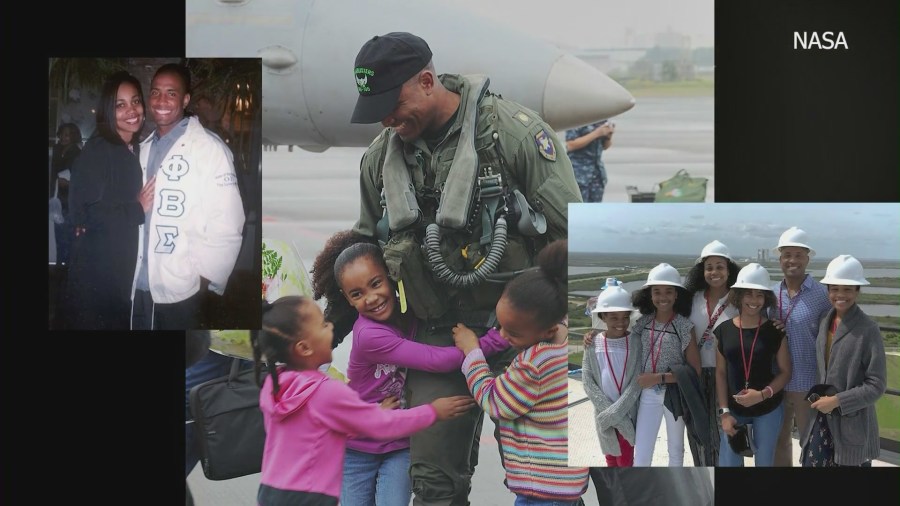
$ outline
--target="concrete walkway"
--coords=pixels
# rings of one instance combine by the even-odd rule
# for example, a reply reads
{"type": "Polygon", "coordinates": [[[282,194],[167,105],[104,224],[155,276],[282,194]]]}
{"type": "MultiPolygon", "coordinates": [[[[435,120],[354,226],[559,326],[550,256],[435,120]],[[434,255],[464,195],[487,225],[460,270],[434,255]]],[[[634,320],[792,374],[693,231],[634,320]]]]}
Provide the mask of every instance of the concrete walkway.
{"type": "MultiPolygon", "coordinates": [[[[569,466],[605,467],[605,459],[601,451],[593,419],[593,405],[587,398],[581,380],[576,377],[569,376],[569,466]]],[[[667,440],[663,422],[660,428],[652,460],[652,466],[668,466],[668,459],[667,440]]],[[[900,463],[900,455],[883,451],[880,459],[873,461],[873,467],[898,467],[900,463]]],[[[684,445],[685,450],[684,463],[686,467],[694,465],[686,435],[684,445]]],[[[800,442],[795,435],[793,439],[793,454],[798,457],[800,453],[800,442]]],[[[754,467],[753,458],[744,458],[744,467],[754,467]]]]}

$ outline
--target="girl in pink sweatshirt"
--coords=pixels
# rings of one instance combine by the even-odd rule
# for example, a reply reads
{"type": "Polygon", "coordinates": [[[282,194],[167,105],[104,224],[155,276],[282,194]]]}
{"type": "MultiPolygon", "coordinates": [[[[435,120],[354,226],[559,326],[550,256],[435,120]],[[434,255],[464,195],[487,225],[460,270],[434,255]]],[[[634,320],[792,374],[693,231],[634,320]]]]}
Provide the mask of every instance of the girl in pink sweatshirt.
{"type": "MultiPolygon", "coordinates": [[[[335,257],[332,270],[334,286],[340,290],[340,295],[330,297],[329,304],[333,311],[343,311],[342,305],[358,315],[353,326],[353,344],[346,373],[351,387],[364,401],[381,404],[385,408],[405,408],[404,391],[407,368],[435,372],[451,372],[459,369],[465,357],[458,348],[426,345],[413,341],[420,322],[411,313],[402,311],[380,247],[367,241],[360,242],[352,236],[339,233],[334,236],[317,260],[317,265],[328,263],[327,256],[335,257]]],[[[350,506],[390,506],[409,503],[412,492],[409,471],[409,439],[405,437],[378,440],[365,436],[348,439],[343,471],[344,477],[340,503],[350,506]]],[[[508,348],[509,344],[497,335],[479,341],[480,347],[487,356],[508,348]]],[[[316,281],[323,282],[321,273],[316,281]]]]}
{"type": "Polygon", "coordinates": [[[407,410],[388,410],[360,399],[357,393],[344,384],[320,372],[320,367],[332,361],[332,325],[325,321],[321,309],[310,298],[288,295],[263,308],[262,331],[252,340],[256,365],[260,369],[265,356],[268,373],[260,392],[260,408],[263,414],[266,437],[259,490],[257,499],[260,506],[337,506],[342,482],[342,470],[347,438],[355,436],[388,439],[404,437],[429,426],[436,421],[455,417],[473,407],[473,399],[461,396],[438,399],[431,404],[407,410]]]}

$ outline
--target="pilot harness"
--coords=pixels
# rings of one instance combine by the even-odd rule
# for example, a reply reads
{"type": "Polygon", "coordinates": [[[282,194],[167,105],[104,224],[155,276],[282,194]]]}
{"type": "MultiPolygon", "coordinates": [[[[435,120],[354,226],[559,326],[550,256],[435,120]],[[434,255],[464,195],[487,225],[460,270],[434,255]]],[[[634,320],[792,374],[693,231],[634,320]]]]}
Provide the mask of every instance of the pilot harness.
{"type": "MultiPolygon", "coordinates": [[[[427,224],[424,239],[424,249],[430,268],[438,281],[460,289],[477,286],[494,274],[504,254],[507,244],[507,233],[511,225],[521,235],[534,237],[545,233],[547,226],[544,215],[535,211],[518,189],[510,189],[503,176],[506,165],[499,148],[497,96],[486,92],[490,80],[483,76],[472,76],[473,90],[469,93],[460,132],[460,138],[448,176],[433,192],[439,203],[434,223],[427,224]],[[478,220],[481,224],[482,234],[479,240],[480,247],[488,246],[488,252],[470,272],[459,272],[447,265],[440,251],[441,229],[472,232],[478,220]],[[493,109],[491,121],[494,130],[490,139],[496,158],[495,163],[479,168],[478,152],[487,146],[476,146],[475,132],[479,103],[486,94],[492,99],[493,109]],[[477,168],[473,171],[465,168],[473,165],[477,168]]],[[[423,218],[414,186],[411,182],[401,139],[392,131],[388,137],[383,159],[381,204],[385,212],[376,226],[376,237],[384,246],[392,235],[421,226],[423,218]]],[[[416,153],[417,160],[421,161],[421,153],[416,153]]],[[[403,290],[402,280],[398,280],[400,289],[403,290]]],[[[466,257],[466,248],[461,253],[466,257]]]]}

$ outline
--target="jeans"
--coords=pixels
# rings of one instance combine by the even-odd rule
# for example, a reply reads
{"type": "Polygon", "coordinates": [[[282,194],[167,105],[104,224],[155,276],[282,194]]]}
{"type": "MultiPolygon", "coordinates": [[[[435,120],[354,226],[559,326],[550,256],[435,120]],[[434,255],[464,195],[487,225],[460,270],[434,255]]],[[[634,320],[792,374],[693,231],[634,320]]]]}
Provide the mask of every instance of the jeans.
{"type": "Polygon", "coordinates": [[[658,433],[663,417],[666,422],[668,455],[669,453],[668,467],[683,467],[685,424],[683,416],[675,421],[674,415],[664,406],[665,394],[665,389],[657,390],[654,386],[642,390],[640,397],[636,425],[636,435],[634,449],[634,466],[651,466],[658,433]]]}
{"type": "Polygon", "coordinates": [[[558,500],[537,498],[523,495],[517,494],[515,499],[514,506],[577,506],[580,501],[562,501],[558,500]]]}
{"type": "MultiPolygon", "coordinates": [[[[773,467],[775,459],[775,449],[784,413],[784,404],[779,404],[777,408],[766,414],[754,417],[741,416],[732,414],[738,423],[752,424],[752,436],[756,449],[754,455],[754,467],[773,467]]],[[[744,467],[744,458],[732,451],[728,441],[728,437],[723,430],[720,435],[719,467],[744,467]]]]}
{"type": "MultiPolygon", "coordinates": [[[[195,386],[210,380],[229,375],[233,358],[210,351],[195,364],[185,370],[185,421],[193,420],[190,408],[190,390],[195,386]]],[[[200,459],[200,450],[194,436],[194,423],[186,423],[185,428],[185,478],[189,475],[200,459]]],[[[241,368],[252,367],[252,362],[242,360],[241,368]]]]}
{"type": "Polygon", "coordinates": [[[412,493],[409,471],[409,449],[405,448],[384,454],[372,454],[353,450],[348,448],[345,455],[340,503],[343,506],[405,506],[409,504],[412,493]]]}

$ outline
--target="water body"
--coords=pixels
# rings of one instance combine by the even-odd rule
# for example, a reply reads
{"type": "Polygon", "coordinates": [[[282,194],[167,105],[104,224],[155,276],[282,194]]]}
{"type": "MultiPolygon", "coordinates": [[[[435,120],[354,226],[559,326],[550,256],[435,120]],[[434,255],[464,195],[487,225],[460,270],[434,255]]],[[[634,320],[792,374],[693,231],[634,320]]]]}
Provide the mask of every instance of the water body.
{"type": "Polygon", "coordinates": [[[596,266],[582,267],[578,267],[568,266],[568,275],[570,276],[588,274],[602,273],[611,271],[621,269],[621,267],[596,266]]]}
{"type": "MultiPolygon", "coordinates": [[[[900,317],[900,304],[861,304],[860,307],[864,312],[870,316],[887,316],[900,317]]],[[[627,282],[622,285],[625,290],[631,292],[641,288],[645,281],[640,279],[639,281],[627,282]]],[[[587,290],[570,292],[571,295],[586,297],[592,297],[600,294],[600,289],[595,291],[587,290]]],[[[870,288],[864,287],[863,290],[872,293],[882,293],[876,292],[876,288],[870,288]]],[[[890,293],[898,293],[898,289],[885,288],[885,290],[894,290],[890,293]]]]}
{"type": "MultiPolygon", "coordinates": [[[[866,278],[900,278],[900,268],[864,268],[864,274],[866,278]]],[[[820,280],[825,274],[825,269],[807,269],[807,272],[815,278],[820,280]]],[[[773,278],[781,279],[782,275],[779,267],[768,267],[767,269],[773,276],[773,278]]]]}
{"type": "MultiPolygon", "coordinates": [[[[646,281],[644,280],[638,280],[624,283],[621,285],[626,291],[631,292],[635,290],[640,289],[646,281]]],[[[601,291],[598,286],[598,289],[594,291],[589,290],[581,291],[577,291],[569,292],[570,295],[589,297],[597,296],[601,291]]]]}
{"type": "MultiPolygon", "coordinates": [[[[864,268],[864,274],[866,278],[900,278],[900,268],[864,268]]],[[[821,279],[825,274],[825,269],[808,269],[807,272],[817,279],[821,279]]]]}

